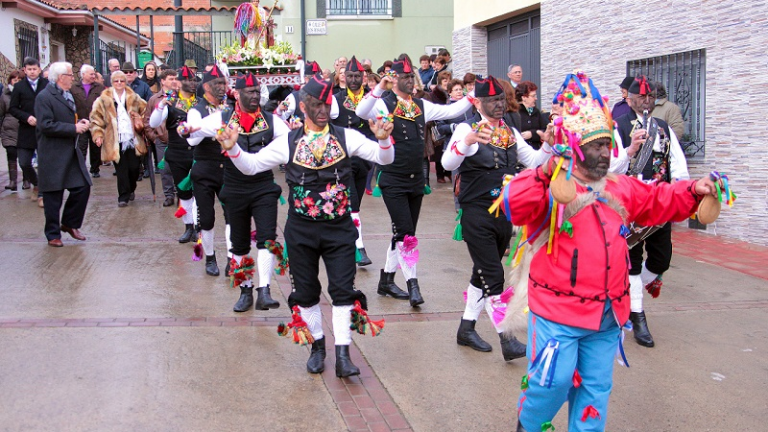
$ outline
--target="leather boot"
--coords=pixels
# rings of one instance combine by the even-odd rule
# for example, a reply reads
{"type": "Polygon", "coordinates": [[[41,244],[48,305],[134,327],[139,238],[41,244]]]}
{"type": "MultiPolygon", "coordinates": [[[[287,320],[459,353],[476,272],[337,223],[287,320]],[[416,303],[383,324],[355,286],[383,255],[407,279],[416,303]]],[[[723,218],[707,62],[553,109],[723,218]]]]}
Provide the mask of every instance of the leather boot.
{"type": "Polygon", "coordinates": [[[5,188],[6,190],[17,191],[17,185],[18,169],[16,163],[17,162],[9,163],[9,184],[5,188]]]}
{"type": "Polygon", "coordinates": [[[231,262],[231,258],[228,257],[227,262],[225,269],[225,274],[226,276],[230,276],[230,270],[231,262]]]}
{"type": "Polygon", "coordinates": [[[179,243],[188,243],[196,239],[197,234],[194,228],[194,224],[185,224],[185,231],[182,235],[178,240],[179,243]]]}
{"type": "Polygon", "coordinates": [[[633,325],[633,332],[636,342],[641,345],[647,347],[654,347],[654,341],[648,329],[646,318],[644,312],[630,312],[630,319],[633,325]]]}
{"type": "Polygon", "coordinates": [[[357,261],[357,266],[361,267],[366,266],[372,264],[371,260],[367,255],[365,248],[360,248],[359,250],[361,257],[360,261],[358,263],[357,261]]]}
{"type": "Polygon", "coordinates": [[[416,307],[424,303],[424,301],[420,293],[420,289],[417,278],[413,278],[408,280],[407,282],[410,304],[412,307],[416,307]]]}
{"type": "Polygon", "coordinates": [[[527,432],[527,431],[522,425],[520,421],[518,421],[517,428],[516,427],[516,432],[527,432]]]}
{"type": "Polygon", "coordinates": [[[29,181],[25,179],[22,182],[22,190],[27,190],[31,188],[31,185],[29,181]]]}
{"type": "Polygon", "coordinates": [[[349,355],[349,345],[335,345],[336,363],[336,376],[341,378],[360,374],[360,370],[353,364],[349,355]]]}
{"type": "Polygon", "coordinates": [[[505,336],[504,333],[499,333],[500,338],[503,357],[505,361],[510,361],[518,358],[522,358],[526,356],[526,345],[522,343],[513,335],[509,337],[505,336]]]}
{"type": "Polygon", "coordinates": [[[475,350],[482,352],[491,352],[493,348],[476,333],[475,328],[476,320],[468,320],[462,319],[457,334],[457,344],[463,346],[467,346],[475,350]]]}
{"type": "Polygon", "coordinates": [[[396,299],[406,300],[410,298],[408,293],[404,291],[397,286],[394,281],[395,273],[387,273],[381,268],[380,279],[377,291],[378,294],[384,296],[388,295],[396,299]]]}
{"type": "Polygon", "coordinates": [[[248,287],[241,285],[240,287],[241,291],[241,295],[237,302],[233,308],[234,312],[244,312],[249,310],[253,305],[253,287],[248,287]]]}
{"type": "Polygon", "coordinates": [[[219,276],[220,272],[217,263],[216,257],[214,251],[214,254],[210,256],[206,256],[206,261],[205,266],[206,274],[213,276],[219,276]]]}
{"type": "Polygon", "coordinates": [[[265,287],[261,287],[257,288],[257,296],[255,308],[257,310],[263,310],[274,309],[279,308],[280,304],[279,302],[271,298],[270,291],[270,286],[266,285],[265,287]]]}
{"type": "Polygon", "coordinates": [[[312,344],[310,356],[307,362],[307,370],[309,373],[316,374],[322,373],[324,370],[324,361],[326,357],[325,337],[315,340],[312,344]]]}

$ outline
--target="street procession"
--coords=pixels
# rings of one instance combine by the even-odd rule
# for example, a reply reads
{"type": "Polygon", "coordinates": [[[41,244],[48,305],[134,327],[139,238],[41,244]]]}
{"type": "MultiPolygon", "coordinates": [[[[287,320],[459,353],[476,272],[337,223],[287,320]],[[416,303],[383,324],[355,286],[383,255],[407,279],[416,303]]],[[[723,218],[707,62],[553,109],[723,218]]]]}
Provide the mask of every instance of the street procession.
{"type": "MultiPolygon", "coordinates": [[[[319,1],[296,44],[290,18],[305,2],[254,0],[233,6],[147,5],[148,19],[136,8],[90,5],[86,10],[94,37],[134,32],[135,58],[109,50],[74,60],[69,50],[19,53],[14,67],[2,67],[1,138],[9,164],[0,174],[5,306],[0,307],[0,381],[9,392],[0,415],[0,430],[355,430],[600,431],[759,430],[765,361],[754,358],[768,348],[765,331],[742,331],[765,319],[768,243],[739,224],[763,220],[754,202],[766,189],[751,177],[746,155],[737,165],[728,160],[714,107],[704,115],[704,84],[691,85],[694,57],[672,66],[670,55],[643,62],[600,47],[609,35],[597,35],[585,20],[591,3],[582,0],[572,19],[553,11],[571,4],[554,0],[508,15],[456,0],[446,15],[457,30],[421,51],[386,34],[422,6],[396,1],[319,1]],[[209,49],[205,61],[178,48],[179,27],[171,35],[166,58],[157,55],[158,29],[145,58],[138,51],[153,22],[188,13],[184,23],[196,22],[206,9],[208,23],[224,18],[230,41],[209,49]],[[574,40],[557,39],[568,48],[557,53],[548,12],[569,23],[574,40]],[[344,44],[318,42],[333,32],[346,32],[344,44]],[[533,39],[514,39],[522,22],[533,39]],[[50,404],[46,414],[30,406],[50,404]],[[372,19],[379,12],[392,22],[372,19]]],[[[41,45],[76,39],[79,26],[59,31],[49,26],[41,45]]],[[[42,7],[38,0],[16,0],[20,12],[42,7]]],[[[644,56],[660,34],[646,35],[644,56]]],[[[414,20],[413,39],[425,39],[414,20]]]]}

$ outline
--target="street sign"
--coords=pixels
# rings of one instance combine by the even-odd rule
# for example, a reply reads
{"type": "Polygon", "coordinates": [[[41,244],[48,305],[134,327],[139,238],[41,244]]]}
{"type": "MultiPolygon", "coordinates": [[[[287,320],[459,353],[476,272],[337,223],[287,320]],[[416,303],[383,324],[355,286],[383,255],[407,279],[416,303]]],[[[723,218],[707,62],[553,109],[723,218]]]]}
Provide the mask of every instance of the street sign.
{"type": "Polygon", "coordinates": [[[327,35],[327,19],[312,19],[306,21],[306,35],[327,35]]]}

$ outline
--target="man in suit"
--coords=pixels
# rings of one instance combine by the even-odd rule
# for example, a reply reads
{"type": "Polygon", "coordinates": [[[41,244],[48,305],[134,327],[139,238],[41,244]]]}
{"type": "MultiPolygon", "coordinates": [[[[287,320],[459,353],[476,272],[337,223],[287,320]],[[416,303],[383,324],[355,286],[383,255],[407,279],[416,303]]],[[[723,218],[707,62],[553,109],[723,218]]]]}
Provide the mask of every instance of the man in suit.
{"type": "MultiPolygon", "coordinates": [[[[76,83],[72,86],[71,91],[75,101],[77,112],[78,119],[89,119],[94,102],[101,94],[104,90],[105,86],[96,82],[96,72],[92,65],[83,64],[80,70],[81,81],[76,83]]],[[[90,172],[92,177],[96,178],[100,177],[101,155],[101,151],[92,140],[91,134],[88,130],[78,139],[78,146],[84,158],[90,148],[90,172]]]]}
{"type": "Polygon", "coordinates": [[[42,208],[42,196],[38,194],[38,176],[32,165],[32,159],[37,148],[37,139],[35,135],[35,128],[37,124],[37,119],[34,113],[35,101],[37,96],[48,85],[48,80],[41,77],[41,68],[38,60],[27,56],[22,64],[26,78],[15,85],[11,96],[10,113],[19,120],[19,125],[17,145],[18,160],[25,179],[29,181],[34,187],[33,199],[38,199],[38,205],[42,208]]]}
{"type": "Polygon", "coordinates": [[[62,248],[61,231],[69,233],[73,238],[82,241],[87,239],[79,231],[83,221],[92,183],[85,166],[84,157],[75,144],[78,136],[89,130],[89,119],[77,119],[75,99],[70,92],[74,79],[71,63],[57,62],[51,65],[49,74],[51,81],[38,96],[35,107],[35,115],[38,121],[36,131],[39,143],[38,160],[40,171],[40,190],[44,195],[45,233],[49,246],[62,248]],[[65,189],[70,192],[61,217],[60,213],[65,189]]]}

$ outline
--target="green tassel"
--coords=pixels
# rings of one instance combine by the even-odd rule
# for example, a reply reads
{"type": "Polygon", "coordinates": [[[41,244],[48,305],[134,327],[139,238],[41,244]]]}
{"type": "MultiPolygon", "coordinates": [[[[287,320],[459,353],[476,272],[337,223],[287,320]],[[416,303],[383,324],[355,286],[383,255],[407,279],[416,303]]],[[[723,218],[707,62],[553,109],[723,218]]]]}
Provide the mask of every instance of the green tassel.
{"type": "Polygon", "coordinates": [[[459,209],[457,216],[455,220],[459,222],[458,223],[455,228],[453,236],[453,240],[458,241],[463,241],[463,235],[462,230],[461,219],[463,211],[462,209],[459,209]]]}
{"type": "Polygon", "coordinates": [[[288,203],[287,202],[285,198],[284,198],[282,194],[279,197],[279,201],[280,205],[284,205],[288,203]]]}
{"type": "Polygon", "coordinates": [[[546,422],[542,424],[541,429],[542,432],[555,431],[555,427],[553,426],[551,422],[546,422]]]}
{"type": "Polygon", "coordinates": [[[165,159],[163,158],[157,165],[158,170],[164,170],[165,168],[165,159]]]}
{"type": "Polygon", "coordinates": [[[567,220],[565,221],[564,221],[560,228],[560,233],[564,232],[568,234],[570,238],[573,238],[573,227],[572,223],[568,220],[567,220]]]}
{"type": "Polygon", "coordinates": [[[521,386],[521,390],[525,391],[526,390],[529,388],[529,384],[528,375],[524,375],[522,378],[521,386]]]}
{"type": "Polygon", "coordinates": [[[523,229],[521,227],[518,232],[512,247],[510,249],[510,253],[505,264],[506,266],[510,266],[512,263],[512,261],[520,243],[523,229]]]}
{"type": "Polygon", "coordinates": [[[379,171],[379,172],[376,179],[376,183],[374,188],[372,192],[372,196],[375,197],[381,197],[382,195],[381,188],[380,190],[379,184],[379,180],[381,175],[381,171],[379,171]]]}
{"type": "Polygon", "coordinates": [[[428,195],[432,193],[432,189],[431,188],[428,184],[425,184],[424,189],[424,195],[428,195]]]}
{"type": "Polygon", "coordinates": [[[187,191],[192,190],[192,188],[191,171],[190,174],[181,181],[179,183],[177,186],[178,189],[183,191],[187,191]]]}
{"type": "Polygon", "coordinates": [[[358,263],[362,260],[362,255],[359,249],[357,248],[356,247],[355,256],[355,262],[358,263]]]}

